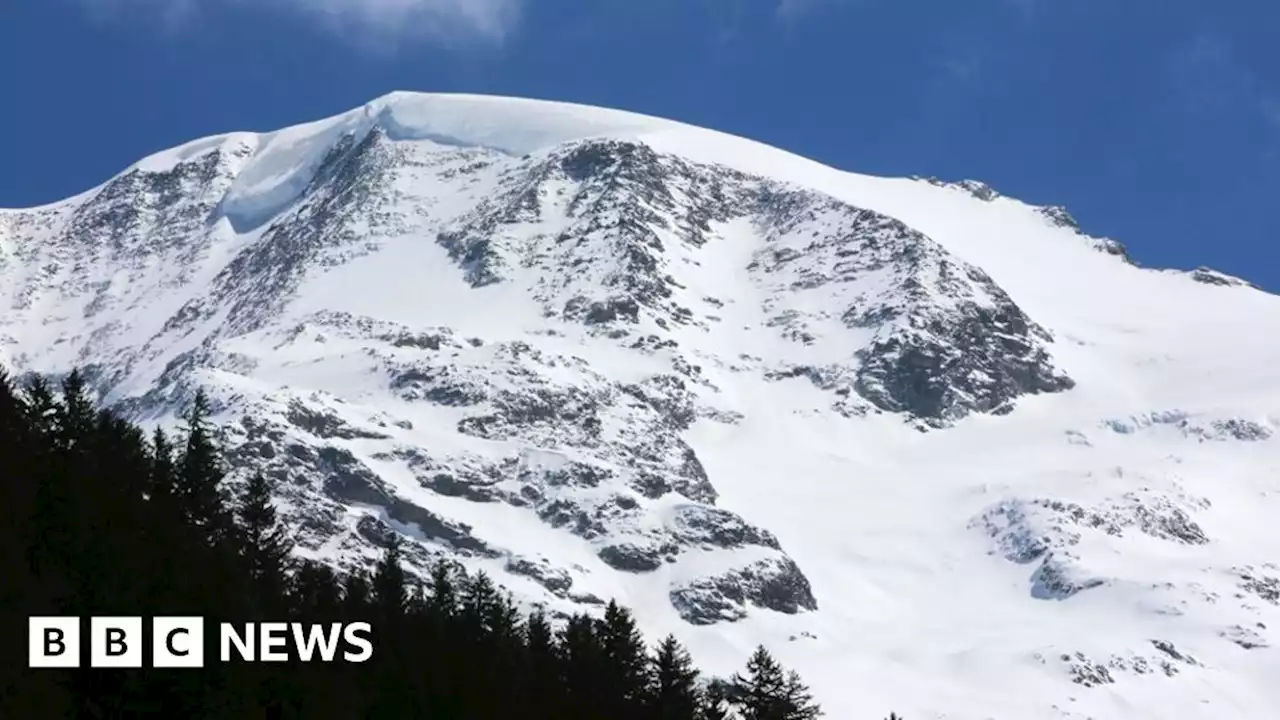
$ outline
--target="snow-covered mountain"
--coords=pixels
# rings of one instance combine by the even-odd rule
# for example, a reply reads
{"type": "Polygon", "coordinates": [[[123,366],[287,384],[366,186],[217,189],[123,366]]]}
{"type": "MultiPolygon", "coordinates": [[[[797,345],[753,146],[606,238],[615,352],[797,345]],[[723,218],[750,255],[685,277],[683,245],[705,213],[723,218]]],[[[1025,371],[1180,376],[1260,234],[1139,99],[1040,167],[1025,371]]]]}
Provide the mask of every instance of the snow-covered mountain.
{"type": "Polygon", "coordinates": [[[0,211],[0,363],[17,372],[86,369],[102,397],[146,424],[168,423],[198,385],[213,393],[233,462],[269,468],[304,554],[347,566],[370,561],[390,531],[414,538],[414,563],[444,554],[485,570],[523,599],[568,612],[615,598],[633,607],[649,634],[677,632],[709,671],[730,673],[760,641],[809,680],[831,717],[975,720],[1273,718],[1280,703],[1280,348],[1280,298],[1209,269],[1184,272],[1138,268],[1116,241],[1086,235],[1063,209],[1029,206],[977,183],[853,175],[740,138],[640,115],[547,102],[471,96],[394,94],[337,117],[272,133],[214,136],[147,158],[98,188],[49,207],[0,211]]]}

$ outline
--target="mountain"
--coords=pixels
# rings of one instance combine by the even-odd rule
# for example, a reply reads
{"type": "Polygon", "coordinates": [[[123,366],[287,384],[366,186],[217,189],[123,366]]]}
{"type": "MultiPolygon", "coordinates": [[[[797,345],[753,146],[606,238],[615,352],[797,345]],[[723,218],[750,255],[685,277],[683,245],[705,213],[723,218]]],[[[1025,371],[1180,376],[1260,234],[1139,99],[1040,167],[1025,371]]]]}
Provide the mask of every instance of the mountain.
{"type": "Polygon", "coordinates": [[[1117,241],[1087,235],[1064,210],[1020,203],[979,182],[853,175],[741,138],[640,115],[549,102],[473,96],[394,94],[337,117],[269,133],[229,133],[152,155],[94,190],[49,206],[0,212],[0,362],[12,371],[57,374],[81,366],[103,400],[145,424],[170,425],[198,386],[212,394],[232,464],[265,467],[281,482],[280,504],[305,554],[345,568],[370,563],[391,532],[413,539],[408,559],[419,568],[442,554],[489,573],[523,600],[561,612],[595,608],[612,597],[632,607],[649,635],[676,632],[709,671],[730,673],[758,642],[803,674],[832,718],[882,717],[891,707],[911,719],[1272,718],[1280,701],[1280,535],[1273,530],[1280,504],[1280,298],[1205,267],[1189,272],[1140,268],[1117,241]]]}

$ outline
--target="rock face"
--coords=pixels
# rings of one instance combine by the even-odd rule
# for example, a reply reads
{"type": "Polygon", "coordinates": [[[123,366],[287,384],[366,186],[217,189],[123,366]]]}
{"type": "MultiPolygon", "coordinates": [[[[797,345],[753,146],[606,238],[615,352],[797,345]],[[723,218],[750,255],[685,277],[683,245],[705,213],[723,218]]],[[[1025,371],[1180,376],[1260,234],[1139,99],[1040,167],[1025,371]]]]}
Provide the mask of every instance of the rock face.
{"type": "Polygon", "coordinates": [[[525,101],[394,95],[337,118],[268,135],[235,134],[200,141],[147,159],[87,194],[38,209],[0,212],[0,363],[13,372],[61,373],[80,365],[104,400],[143,424],[169,424],[199,386],[210,392],[236,479],[252,466],[272,477],[301,554],[344,568],[368,566],[394,533],[406,537],[411,570],[445,557],[487,572],[522,600],[561,615],[623,600],[651,632],[677,631],[716,672],[737,669],[740,647],[800,639],[788,660],[810,680],[833,718],[867,714],[847,690],[853,672],[865,688],[951,673],[983,706],[960,708],[946,693],[923,696],[911,716],[1059,718],[1066,704],[1095,717],[1117,716],[1138,676],[1167,683],[1172,717],[1242,716],[1232,690],[1247,685],[1274,708],[1272,684],[1250,681],[1280,619],[1280,547],[1274,541],[1280,365],[1263,329],[1280,325],[1275,298],[1221,273],[1141,270],[1116,241],[1088,236],[1063,208],[1027,206],[979,182],[888,180],[849,175],[735,138],[639,116],[525,101]],[[1225,667],[1240,672],[1240,683],[1217,686],[1210,673],[1225,667]]]}

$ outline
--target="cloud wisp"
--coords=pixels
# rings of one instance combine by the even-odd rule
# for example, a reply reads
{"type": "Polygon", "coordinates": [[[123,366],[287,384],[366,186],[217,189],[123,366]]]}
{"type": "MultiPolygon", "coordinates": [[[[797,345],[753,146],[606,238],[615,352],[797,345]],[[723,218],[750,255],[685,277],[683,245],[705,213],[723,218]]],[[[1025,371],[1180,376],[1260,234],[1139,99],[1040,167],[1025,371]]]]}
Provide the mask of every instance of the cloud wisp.
{"type": "Polygon", "coordinates": [[[264,11],[311,22],[341,37],[362,43],[402,40],[428,40],[441,45],[481,42],[500,43],[517,27],[520,16],[522,0],[79,0],[96,18],[106,19],[143,11],[170,30],[195,26],[203,13],[221,10],[264,11]]]}

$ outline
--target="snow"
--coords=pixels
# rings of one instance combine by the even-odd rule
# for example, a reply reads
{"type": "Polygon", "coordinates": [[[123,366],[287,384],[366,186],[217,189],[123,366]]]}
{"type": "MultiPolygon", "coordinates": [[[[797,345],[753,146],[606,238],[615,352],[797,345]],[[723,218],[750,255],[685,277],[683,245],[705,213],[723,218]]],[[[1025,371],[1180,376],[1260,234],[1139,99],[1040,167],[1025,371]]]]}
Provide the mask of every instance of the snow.
{"type": "MultiPolygon", "coordinates": [[[[1248,625],[1265,637],[1280,625],[1280,608],[1242,593],[1230,569],[1249,566],[1259,575],[1280,558],[1280,439],[1205,441],[1151,415],[1175,409],[1198,427],[1238,417],[1280,432],[1280,298],[1250,288],[1206,285],[1180,274],[1133,268],[1010,197],[983,202],[962,191],[913,180],[855,175],[745,139],[637,114],[551,102],[477,96],[395,93],[339,116],[273,132],[226,134],[153,155],[128,170],[157,173],[216,150],[228,155],[229,184],[216,199],[220,218],[202,233],[192,263],[176,250],[148,250],[140,270],[123,250],[55,245],[70,210],[93,199],[95,190],[44,208],[0,212],[0,359],[19,368],[58,372],[87,359],[108,364],[143,347],[115,396],[141,395],[179,354],[209,344],[254,360],[251,372],[202,371],[229,394],[264,399],[316,396],[355,425],[380,412],[413,423],[394,440],[444,455],[498,455],[514,448],[454,432],[462,410],[402,400],[389,392],[365,342],[310,322],[319,311],[347,312],[416,329],[451,327],[458,338],[521,339],[547,353],[579,358],[608,377],[634,382],[668,366],[671,354],[646,356],[550,322],[528,295],[541,279],[536,268],[518,269],[515,281],[472,289],[434,237],[498,188],[507,169],[568,142],[599,137],[642,142],[661,152],[772,178],[897,218],[984,271],[1034,320],[1054,333],[1053,360],[1078,383],[1069,393],[1021,398],[1009,416],[973,416],[949,429],[921,434],[891,414],[849,419],[827,410],[827,397],[804,378],[765,383],[742,355],[778,364],[838,362],[866,344],[868,335],[828,321],[811,349],[784,340],[768,327],[766,307],[788,291],[744,270],[767,244],[759,229],[742,220],[714,225],[704,248],[668,244],[666,256],[687,306],[712,296],[725,302],[710,327],[675,327],[668,333],[706,372],[702,400],[744,416],[738,425],[702,420],[686,434],[720,495],[718,505],[773,533],[812,583],[819,610],[790,615],[755,609],[743,621],[696,628],[681,620],[666,597],[670,584],[737,566],[753,551],[693,551],[650,575],[629,575],[608,569],[589,544],[504,503],[478,503],[426,491],[402,465],[374,460],[372,445],[343,441],[405,499],[469,526],[490,545],[522,549],[574,570],[575,589],[632,604],[651,638],[675,631],[709,670],[732,673],[761,641],[810,682],[832,719],[884,717],[891,709],[912,720],[1271,718],[1279,699],[1280,655],[1275,646],[1246,650],[1218,636],[1229,625],[1248,625]],[[264,329],[239,336],[220,336],[226,313],[214,313],[183,331],[163,329],[189,303],[212,294],[227,263],[300,202],[329,150],[347,133],[362,135],[376,127],[423,165],[454,148],[485,149],[494,163],[465,183],[409,169],[397,176],[392,202],[421,204],[400,227],[367,226],[370,251],[306,276],[285,310],[264,329]],[[1034,499],[1061,499],[1094,509],[1142,488],[1164,497],[1209,500],[1192,512],[1210,543],[1183,546],[1129,528],[1117,537],[1069,525],[1081,535],[1070,570],[1108,582],[1064,599],[1036,598],[1031,577],[1039,564],[1007,561],[974,519],[1004,501],[1026,509],[1034,499]],[[1116,682],[1090,688],[1071,683],[1061,655],[1163,659],[1153,640],[1167,640],[1202,664],[1143,674],[1111,669],[1116,682]],[[100,313],[88,310],[100,287],[110,288],[100,313]],[[1107,422],[1124,422],[1133,432],[1117,433],[1107,422]]],[[[512,362],[492,344],[452,351],[463,372],[495,373],[512,362]]],[[[837,313],[843,296],[824,288],[784,296],[789,308],[837,313]]],[[[533,245],[555,236],[570,220],[558,215],[501,232],[533,245]]],[[[566,364],[540,368],[542,382],[558,387],[591,382],[590,374],[566,364]]],[[[523,463],[555,466],[575,458],[570,448],[526,448],[523,463]]],[[[543,591],[486,559],[477,562],[519,593],[543,591]]],[[[1060,518],[1027,510],[1030,532],[1051,534],[1060,518]]],[[[838,292],[890,292],[880,277],[838,292]]],[[[600,282],[589,268],[578,279],[581,288],[600,282]]],[[[674,518],[675,506],[663,506],[656,525],[674,518]]],[[[349,519],[379,510],[353,506],[349,519]]],[[[804,247],[800,235],[774,241],[804,247]]]]}

